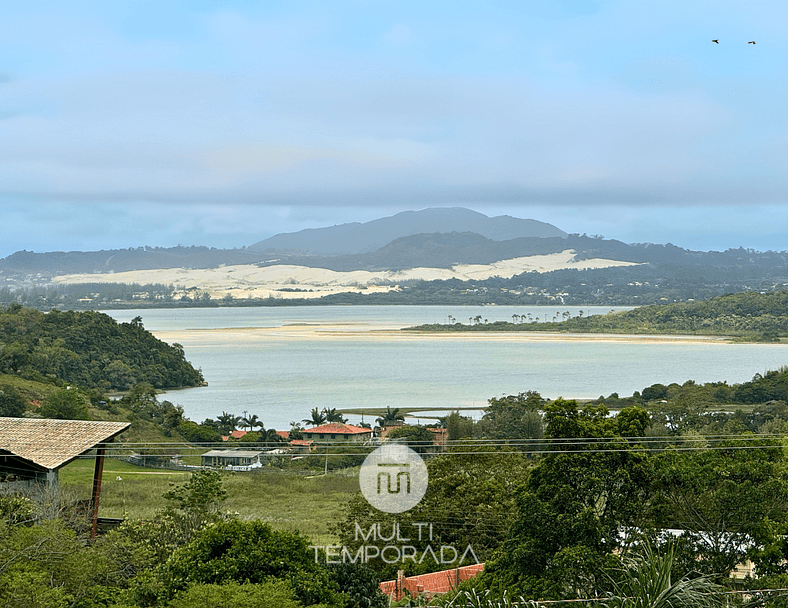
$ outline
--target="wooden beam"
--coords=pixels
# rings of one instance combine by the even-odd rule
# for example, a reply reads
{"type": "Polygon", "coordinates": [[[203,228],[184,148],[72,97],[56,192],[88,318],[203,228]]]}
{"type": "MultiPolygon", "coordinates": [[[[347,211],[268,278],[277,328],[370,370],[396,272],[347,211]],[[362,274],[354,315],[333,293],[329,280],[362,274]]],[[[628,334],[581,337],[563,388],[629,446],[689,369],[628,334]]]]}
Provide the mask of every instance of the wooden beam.
{"type": "Polygon", "coordinates": [[[90,537],[92,541],[96,537],[101,488],[102,477],[106,443],[110,443],[114,440],[112,438],[105,443],[97,445],[93,479],[92,504],[92,525],[90,537]]]}

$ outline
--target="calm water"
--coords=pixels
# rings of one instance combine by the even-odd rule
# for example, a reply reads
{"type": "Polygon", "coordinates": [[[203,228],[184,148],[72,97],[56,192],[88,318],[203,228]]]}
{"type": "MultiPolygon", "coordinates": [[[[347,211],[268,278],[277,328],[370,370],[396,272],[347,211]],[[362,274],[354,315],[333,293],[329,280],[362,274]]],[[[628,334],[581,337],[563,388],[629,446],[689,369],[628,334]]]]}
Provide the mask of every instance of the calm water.
{"type": "Polygon", "coordinates": [[[597,314],[608,312],[610,307],[417,307],[342,306],[322,307],[127,310],[106,312],[121,322],[142,315],[145,327],[164,340],[183,344],[188,359],[202,370],[210,386],[169,392],[168,399],[183,406],[187,416],[198,422],[225,412],[258,414],[268,428],[287,429],[291,420],[305,419],[313,407],[424,407],[482,408],[490,397],[535,390],[548,397],[595,397],[616,392],[624,396],[657,382],[711,381],[724,380],[733,383],[749,380],[756,373],[788,364],[788,345],[658,342],[541,341],[503,334],[487,336],[417,336],[386,331],[422,323],[447,322],[449,314],[463,322],[478,315],[490,321],[512,320],[512,314],[551,317],[563,312],[597,314]]]}

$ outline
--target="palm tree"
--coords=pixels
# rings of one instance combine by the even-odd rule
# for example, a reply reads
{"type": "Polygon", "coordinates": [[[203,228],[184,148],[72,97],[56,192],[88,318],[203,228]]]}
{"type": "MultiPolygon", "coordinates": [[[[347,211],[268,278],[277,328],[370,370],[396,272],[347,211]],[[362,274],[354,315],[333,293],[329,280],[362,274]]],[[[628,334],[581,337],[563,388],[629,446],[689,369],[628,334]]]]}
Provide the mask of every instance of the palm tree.
{"type": "Polygon", "coordinates": [[[284,441],[282,437],[278,435],[277,431],[273,428],[267,429],[261,427],[261,429],[259,432],[259,441],[265,443],[278,443],[284,441]]]}
{"type": "Polygon", "coordinates": [[[220,425],[220,433],[229,434],[237,428],[242,419],[239,417],[232,414],[226,412],[222,412],[222,414],[216,418],[220,425]]]}
{"type": "Polygon", "coordinates": [[[395,408],[392,410],[388,405],[386,408],[386,413],[382,416],[376,419],[376,424],[381,427],[389,426],[400,422],[404,422],[404,415],[399,412],[399,408],[395,408]]]}
{"type": "Polygon", "coordinates": [[[264,426],[262,422],[256,414],[249,416],[249,414],[245,412],[246,415],[241,419],[241,423],[243,427],[252,430],[257,427],[264,428],[264,426]]]}
{"type": "Polygon", "coordinates": [[[311,410],[311,418],[301,420],[306,424],[316,426],[320,426],[326,422],[326,418],[324,412],[320,412],[318,408],[316,407],[311,410]]]}
{"type": "Polygon", "coordinates": [[[324,415],[325,421],[330,423],[333,422],[345,424],[348,421],[343,416],[341,412],[337,412],[336,408],[324,408],[321,413],[324,415]]]}
{"type": "Polygon", "coordinates": [[[672,571],[677,551],[675,542],[670,542],[662,547],[661,553],[656,553],[649,543],[644,544],[640,555],[634,558],[625,558],[623,568],[610,576],[615,592],[611,598],[602,604],[608,608],[674,608],[679,606],[687,608],[720,608],[725,601],[720,593],[721,587],[712,582],[709,576],[703,576],[692,578],[686,575],[676,581],[672,581],[672,571]]]}

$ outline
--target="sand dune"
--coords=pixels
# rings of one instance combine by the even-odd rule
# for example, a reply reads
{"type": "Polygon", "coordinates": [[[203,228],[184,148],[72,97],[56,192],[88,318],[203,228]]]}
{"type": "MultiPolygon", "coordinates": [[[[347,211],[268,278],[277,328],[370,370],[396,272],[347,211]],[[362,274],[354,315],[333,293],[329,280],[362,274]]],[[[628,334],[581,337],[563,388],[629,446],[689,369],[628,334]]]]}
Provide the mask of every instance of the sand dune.
{"type": "Polygon", "coordinates": [[[513,258],[488,265],[473,265],[459,264],[450,269],[434,268],[418,268],[396,271],[364,271],[338,272],[326,269],[287,265],[260,267],[253,265],[239,265],[208,269],[188,269],[178,268],[131,271],[107,274],[74,274],[55,277],[52,282],[64,284],[87,283],[159,283],[175,285],[179,292],[197,292],[210,294],[212,298],[221,298],[228,294],[235,298],[315,298],[334,293],[347,292],[369,293],[396,290],[403,283],[416,280],[482,280],[496,276],[507,278],[526,272],[546,272],[562,269],[589,269],[635,265],[634,263],[603,259],[575,260],[576,251],[566,250],[560,253],[513,258]]]}

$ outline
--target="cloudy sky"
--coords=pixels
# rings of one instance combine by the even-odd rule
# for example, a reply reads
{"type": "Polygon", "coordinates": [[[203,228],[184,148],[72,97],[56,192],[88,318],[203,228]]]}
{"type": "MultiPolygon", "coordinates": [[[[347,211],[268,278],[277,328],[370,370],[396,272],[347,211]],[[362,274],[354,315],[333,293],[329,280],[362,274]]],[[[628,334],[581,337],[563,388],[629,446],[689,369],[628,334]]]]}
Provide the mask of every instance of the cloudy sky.
{"type": "Polygon", "coordinates": [[[696,249],[788,249],[788,2],[676,0],[422,1],[132,1],[60,2],[0,0],[0,257],[21,249],[40,251],[199,244],[238,248],[277,233],[353,221],[365,221],[404,210],[459,205],[491,215],[505,214],[548,221],[569,232],[586,232],[631,242],[669,242],[696,249]]]}

